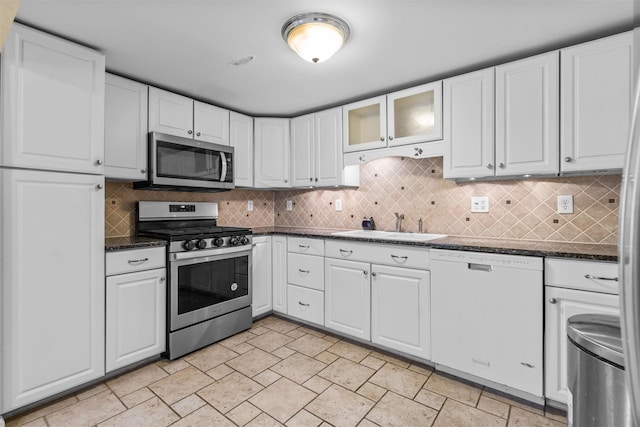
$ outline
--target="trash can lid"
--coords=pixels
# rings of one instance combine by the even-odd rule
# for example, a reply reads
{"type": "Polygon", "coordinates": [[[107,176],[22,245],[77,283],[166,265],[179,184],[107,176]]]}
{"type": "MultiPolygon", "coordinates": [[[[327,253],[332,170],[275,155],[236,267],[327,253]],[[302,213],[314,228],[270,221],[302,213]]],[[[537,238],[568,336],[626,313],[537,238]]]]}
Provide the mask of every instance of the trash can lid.
{"type": "Polygon", "coordinates": [[[599,314],[581,314],[573,316],[568,319],[567,332],[568,337],[574,342],[588,351],[611,363],[615,364],[624,369],[624,359],[621,335],[620,320],[618,316],[605,315],[599,314]]]}

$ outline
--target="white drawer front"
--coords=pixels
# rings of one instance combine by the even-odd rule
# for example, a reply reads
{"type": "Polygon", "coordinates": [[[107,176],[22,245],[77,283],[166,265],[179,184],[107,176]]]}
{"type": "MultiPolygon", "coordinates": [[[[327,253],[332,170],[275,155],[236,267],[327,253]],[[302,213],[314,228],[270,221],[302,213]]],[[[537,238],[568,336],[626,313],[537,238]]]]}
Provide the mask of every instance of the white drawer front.
{"type": "Polygon", "coordinates": [[[351,260],[392,266],[405,267],[427,270],[430,264],[429,249],[408,246],[350,242],[330,239],[326,241],[325,248],[326,257],[351,260]]]}
{"type": "Polygon", "coordinates": [[[613,262],[605,262],[573,260],[547,258],[545,261],[545,285],[551,286],[593,291],[615,294],[619,294],[619,282],[615,280],[610,280],[618,278],[618,264],[613,262]]]}
{"type": "Polygon", "coordinates": [[[151,248],[147,248],[127,250],[106,253],[106,263],[105,268],[106,276],[153,269],[165,267],[165,258],[166,256],[165,247],[155,247],[151,248]]]}
{"type": "Polygon", "coordinates": [[[324,326],[324,292],[292,285],[288,285],[287,289],[288,301],[288,315],[310,322],[324,326]]]}
{"type": "Polygon", "coordinates": [[[294,253],[289,253],[287,265],[288,267],[288,283],[308,288],[324,291],[324,258],[319,256],[305,255],[294,253]]]}
{"type": "Polygon", "coordinates": [[[310,255],[315,255],[324,256],[324,240],[320,239],[307,238],[295,237],[288,237],[288,252],[305,254],[310,255]]]}

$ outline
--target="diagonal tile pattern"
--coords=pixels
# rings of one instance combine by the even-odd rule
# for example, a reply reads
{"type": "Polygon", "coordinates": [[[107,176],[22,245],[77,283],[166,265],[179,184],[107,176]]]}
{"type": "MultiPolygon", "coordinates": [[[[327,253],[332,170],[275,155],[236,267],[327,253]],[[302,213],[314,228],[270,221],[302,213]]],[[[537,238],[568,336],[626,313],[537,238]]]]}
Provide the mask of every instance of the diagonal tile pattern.
{"type": "Polygon", "coordinates": [[[172,362],[160,360],[7,420],[6,427],[119,426],[248,426],[374,427],[379,426],[446,426],[561,427],[567,425],[566,416],[558,410],[533,406],[500,393],[435,372],[430,367],[404,360],[287,320],[271,316],[255,322],[251,330],[172,362]],[[280,346],[266,352],[263,340],[253,341],[263,349],[249,343],[262,335],[278,337],[280,346]],[[251,347],[241,354],[232,350],[240,345],[251,347]]]}
{"type": "Polygon", "coordinates": [[[276,192],[249,190],[236,190],[220,193],[201,193],[161,192],[133,190],[131,183],[108,182],[106,186],[105,209],[105,236],[110,237],[132,236],[135,231],[135,202],[140,200],[193,201],[213,201],[219,203],[219,224],[253,227],[269,226],[330,228],[335,229],[358,229],[364,216],[374,216],[378,230],[393,230],[395,226],[394,212],[404,212],[403,228],[407,231],[417,231],[418,218],[424,219],[425,231],[456,236],[606,244],[617,244],[618,214],[621,180],[619,175],[493,181],[489,182],[453,182],[442,178],[442,157],[422,159],[402,158],[388,158],[372,161],[361,166],[361,181],[359,189],[295,190],[276,192]],[[574,194],[575,214],[556,214],[556,195],[574,194]],[[471,196],[489,196],[490,213],[470,213],[470,200],[471,196]],[[333,204],[338,197],[343,200],[343,211],[335,211],[333,204]],[[246,212],[246,200],[254,200],[254,211],[246,212]],[[292,200],[293,211],[286,211],[286,200],[292,200]]]}

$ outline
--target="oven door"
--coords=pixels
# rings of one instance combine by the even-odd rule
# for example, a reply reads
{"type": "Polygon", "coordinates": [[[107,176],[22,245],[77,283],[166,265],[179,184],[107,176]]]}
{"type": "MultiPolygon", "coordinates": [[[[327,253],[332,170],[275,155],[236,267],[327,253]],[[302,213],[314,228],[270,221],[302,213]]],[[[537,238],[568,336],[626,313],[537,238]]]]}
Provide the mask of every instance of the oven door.
{"type": "Polygon", "coordinates": [[[190,252],[170,254],[170,281],[169,296],[170,330],[174,331],[251,305],[252,299],[252,254],[251,247],[230,248],[202,250],[195,252],[190,252]]]}

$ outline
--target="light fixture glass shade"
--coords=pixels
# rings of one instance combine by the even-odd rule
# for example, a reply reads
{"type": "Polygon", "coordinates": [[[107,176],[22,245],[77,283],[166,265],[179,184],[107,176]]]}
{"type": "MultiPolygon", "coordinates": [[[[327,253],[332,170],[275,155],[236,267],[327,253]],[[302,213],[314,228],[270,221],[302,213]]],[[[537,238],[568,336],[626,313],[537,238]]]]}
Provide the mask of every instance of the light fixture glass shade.
{"type": "Polygon", "coordinates": [[[316,13],[307,13],[292,17],[282,26],[282,34],[283,38],[291,48],[301,57],[307,61],[315,63],[323,62],[331,57],[341,48],[348,38],[350,33],[348,25],[341,19],[328,14],[316,13]]]}

